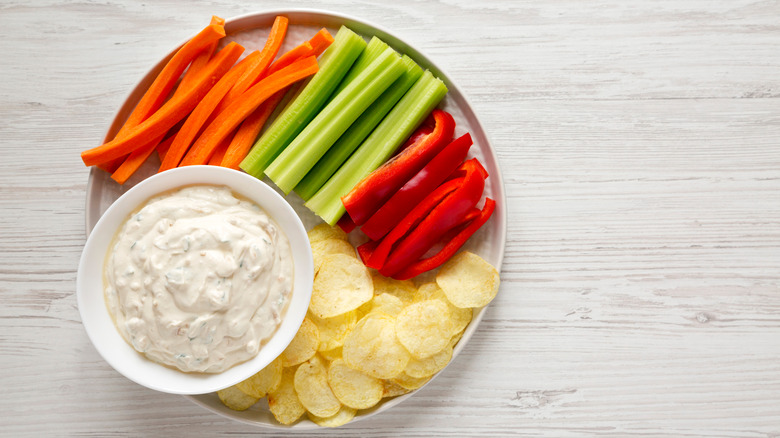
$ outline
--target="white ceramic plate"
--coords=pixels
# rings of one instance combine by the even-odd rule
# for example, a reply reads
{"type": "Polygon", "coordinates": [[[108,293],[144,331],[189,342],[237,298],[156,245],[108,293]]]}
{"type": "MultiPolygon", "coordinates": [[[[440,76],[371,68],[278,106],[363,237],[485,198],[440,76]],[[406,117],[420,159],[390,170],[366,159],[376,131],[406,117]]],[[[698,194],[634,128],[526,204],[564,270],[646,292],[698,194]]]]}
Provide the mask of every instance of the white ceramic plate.
{"type": "MultiPolygon", "coordinates": [[[[324,11],[295,9],[297,10],[276,10],[246,15],[227,20],[226,26],[227,38],[246,45],[248,51],[261,48],[276,15],[285,15],[291,20],[286,41],[280,53],[309,38],[320,28],[326,27],[334,34],[342,24],[367,38],[376,35],[400,52],[408,55],[424,68],[429,69],[446,83],[450,92],[439,107],[452,114],[457,123],[456,137],[468,131],[475,142],[468,156],[479,158],[490,174],[486,182],[485,194],[497,202],[496,210],[491,218],[469,241],[464,248],[477,253],[500,270],[504,253],[506,234],[506,199],[497,157],[482,126],[461,90],[430,59],[417,49],[378,26],[353,17],[324,11]]],[[[124,186],[119,186],[103,171],[92,169],[87,189],[86,216],[86,227],[88,233],[111,203],[123,192],[141,180],[154,173],[156,162],[139,170],[124,186]]],[[[310,429],[319,427],[305,418],[291,426],[279,425],[261,401],[251,409],[241,412],[233,411],[225,407],[213,393],[187,397],[195,403],[211,411],[231,419],[256,426],[275,428],[310,429]]],[[[113,137],[140,97],[173,52],[161,61],[147,74],[130,94],[125,103],[120,109],[107,133],[107,138],[113,137]]],[[[307,209],[296,195],[292,194],[286,197],[308,229],[321,222],[307,209]]],[[[359,412],[353,422],[385,411],[414,395],[414,391],[409,394],[386,400],[372,409],[359,412]]],[[[479,309],[454,350],[452,362],[456,361],[457,356],[476,330],[486,309],[479,309]]]]}

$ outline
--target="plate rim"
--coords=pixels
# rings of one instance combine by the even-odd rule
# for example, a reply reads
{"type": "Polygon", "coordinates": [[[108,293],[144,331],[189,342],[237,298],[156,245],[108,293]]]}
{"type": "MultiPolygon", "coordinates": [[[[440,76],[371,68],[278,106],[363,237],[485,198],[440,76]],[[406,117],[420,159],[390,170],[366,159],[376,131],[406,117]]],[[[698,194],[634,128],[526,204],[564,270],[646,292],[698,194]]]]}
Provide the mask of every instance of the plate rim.
{"type": "MultiPolygon", "coordinates": [[[[259,26],[244,26],[245,22],[267,21],[269,25],[278,14],[288,16],[292,25],[314,24],[328,26],[325,22],[332,22],[334,26],[345,25],[366,38],[367,30],[378,36],[397,50],[407,54],[444,81],[448,88],[448,97],[463,101],[460,106],[472,130],[478,131],[483,140],[491,159],[490,163],[483,163],[497,183],[491,186],[491,197],[497,200],[493,218],[499,222],[496,228],[498,232],[494,240],[499,244],[495,252],[496,261],[495,266],[500,275],[502,270],[505,252],[507,232],[507,201],[504,180],[499,164],[497,154],[488,134],[474,110],[468,97],[458,85],[423,51],[409,44],[403,39],[375,22],[340,12],[316,8],[276,8],[245,13],[226,19],[225,26],[227,35],[247,30],[259,29],[259,26]],[[302,18],[304,22],[292,22],[302,18]],[[313,22],[314,17],[321,19],[313,22]]],[[[165,64],[186,41],[184,40],[153,66],[137,83],[127,95],[111,122],[104,138],[104,142],[115,135],[144,90],[141,86],[152,80],[165,64]]],[[[321,429],[318,425],[305,418],[290,426],[259,422],[213,409],[199,398],[210,394],[182,395],[193,403],[222,417],[257,427],[298,430],[321,429]]],[[[98,176],[99,169],[91,167],[86,191],[85,226],[87,237],[103,213],[90,208],[91,198],[96,189],[96,181],[104,176],[98,176]]],[[[395,406],[417,393],[448,367],[452,360],[421,387],[399,396],[383,401],[378,408],[371,408],[368,413],[356,416],[348,424],[368,418],[395,406]]],[[[470,340],[480,323],[489,305],[475,310],[473,319],[469,325],[473,330],[466,329],[462,341],[457,344],[453,352],[453,360],[470,340]]],[[[130,188],[122,188],[123,193],[130,188]]]]}

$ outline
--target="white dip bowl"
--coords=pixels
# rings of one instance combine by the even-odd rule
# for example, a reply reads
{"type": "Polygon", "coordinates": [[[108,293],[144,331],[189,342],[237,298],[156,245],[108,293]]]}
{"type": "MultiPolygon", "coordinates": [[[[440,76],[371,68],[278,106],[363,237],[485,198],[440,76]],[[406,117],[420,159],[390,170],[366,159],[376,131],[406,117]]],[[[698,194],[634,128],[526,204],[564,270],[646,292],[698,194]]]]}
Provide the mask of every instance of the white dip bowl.
{"type": "Polygon", "coordinates": [[[159,173],[142,181],[123,194],[109,207],[98,221],[88,238],[79,263],[77,278],[77,301],[83,324],[91,341],[104,359],[116,370],[132,381],[158,391],[176,394],[203,394],[217,391],[243,381],[259,371],[281,354],[296,334],[307,312],[311,295],[313,279],[313,265],[311,249],[305,228],[297,214],[285,199],[265,183],[245,173],[217,166],[187,166],[159,173]],[[117,231],[132,213],[153,196],[179,188],[198,184],[228,187],[235,193],[257,204],[272,218],[287,236],[292,252],[294,267],[293,292],[281,324],[273,335],[261,348],[257,356],[219,373],[186,373],[151,361],[125,341],[117,330],[104,298],[104,265],[109,248],[117,231]]]}

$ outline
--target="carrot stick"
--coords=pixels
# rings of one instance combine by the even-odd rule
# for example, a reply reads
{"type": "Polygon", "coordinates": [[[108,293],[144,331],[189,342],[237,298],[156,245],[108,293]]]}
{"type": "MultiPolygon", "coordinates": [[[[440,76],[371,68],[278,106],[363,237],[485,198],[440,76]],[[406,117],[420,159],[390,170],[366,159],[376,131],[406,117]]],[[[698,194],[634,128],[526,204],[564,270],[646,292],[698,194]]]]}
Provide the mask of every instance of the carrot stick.
{"type": "Polygon", "coordinates": [[[131,175],[136,172],[148,158],[160,143],[158,140],[153,142],[150,142],[133,151],[112,174],[110,177],[120,184],[124,184],[131,175]]]}
{"type": "Polygon", "coordinates": [[[326,28],[322,28],[308,41],[312,46],[315,53],[320,54],[334,41],[333,37],[326,28]]]}
{"type": "Polygon", "coordinates": [[[156,149],[160,160],[161,161],[163,160],[173,141],[176,135],[172,135],[165,140],[159,143],[156,149]]]}
{"type": "Polygon", "coordinates": [[[312,75],[318,71],[317,57],[311,56],[298,61],[283,69],[268,76],[253,86],[243,94],[241,98],[229,106],[217,116],[193,145],[182,161],[181,165],[206,164],[213,153],[218,144],[263,102],[280,90],[300,80],[312,75]]]}
{"type": "MultiPolygon", "coordinates": [[[[194,58],[206,47],[225,36],[224,26],[215,24],[212,18],[212,24],[206,27],[186,43],[178,50],[161,71],[139,101],[115,137],[119,138],[146,119],[160,107],[183,72],[194,58]]],[[[112,172],[122,161],[118,159],[110,163],[102,163],[100,167],[107,171],[112,172]]]]}
{"type": "Polygon", "coordinates": [[[230,143],[231,143],[232,139],[234,133],[231,133],[222,140],[215,150],[208,163],[210,165],[214,165],[219,166],[230,143]]]}
{"type": "Polygon", "coordinates": [[[230,90],[225,98],[218,104],[216,108],[211,114],[206,124],[210,124],[223,110],[238,99],[248,89],[265,76],[269,66],[277,54],[285,38],[289,20],[283,16],[277,16],[270,31],[260,57],[253,64],[242,76],[230,90]]]}
{"type": "MultiPolygon", "coordinates": [[[[265,101],[250,115],[242,122],[231,143],[227,149],[220,165],[224,167],[239,169],[239,165],[253,145],[264,125],[289,88],[289,87],[279,91],[265,101]]],[[[271,74],[285,67],[298,60],[308,56],[319,56],[333,41],[333,37],[324,27],[311,39],[295,47],[279,57],[269,68],[267,74],[271,74]]]]}
{"type": "Polygon", "coordinates": [[[146,161],[151,154],[156,150],[162,158],[169,148],[175,137],[176,132],[176,128],[172,128],[167,134],[164,134],[165,140],[161,141],[162,138],[156,140],[145,145],[128,155],[119,167],[112,173],[111,178],[120,184],[124,184],[146,161]]]}
{"type": "Polygon", "coordinates": [[[231,101],[235,99],[257,82],[264,76],[269,66],[276,56],[285,38],[289,21],[286,17],[278,16],[275,20],[267,40],[261,52],[261,55],[236,83],[236,85],[229,91],[225,101],[227,104],[220,107],[218,112],[225,108],[231,101]]]}
{"type": "Polygon", "coordinates": [[[249,151],[266,122],[276,107],[283,98],[289,87],[286,87],[273,95],[264,102],[242,122],[231,142],[228,146],[220,163],[220,166],[232,168],[238,170],[240,163],[249,151]]]}
{"type": "Polygon", "coordinates": [[[177,167],[180,161],[204,126],[206,121],[236,82],[256,60],[261,55],[259,51],[254,51],[234,66],[217,82],[189,115],[179,131],[159,169],[160,172],[177,167]]]}
{"type": "Polygon", "coordinates": [[[310,56],[320,56],[334,40],[333,36],[324,28],[319,31],[309,40],[299,45],[280,56],[269,68],[267,74],[270,74],[283,68],[300,59],[310,56]]]}
{"type": "MultiPolygon", "coordinates": [[[[196,73],[200,72],[207,64],[213,55],[219,42],[220,41],[214,41],[202,50],[196,58],[192,62],[179,83],[178,89],[186,89],[191,85],[196,73]]],[[[216,16],[212,16],[211,22],[210,24],[215,25],[224,26],[225,22],[223,18],[216,16]]]]}
{"type": "MultiPolygon", "coordinates": [[[[121,162],[118,166],[114,164],[103,170],[112,172],[111,178],[120,184],[124,184],[130,176],[138,170],[148,158],[155,149],[159,151],[158,147],[166,134],[164,134],[148,144],[125,157],[113,161],[112,163],[121,162]]],[[[219,41],[215,40],[203,49],[191,63],[189,67],[184,73],[182,79],[174,92],[175,96],[190,87],[194,79],[199,72],[203,70],[213,55],[219,41]]],[[[212,16],[211,25],[224,26],[225,20],[216,16],[212,16]]],[[[169,148],[175,136],[175,132],[165,142],[165,153],[169,148]]],[[[159,154],[162,162],[164,154],[159,154]]],[[[172,130],[178,131],[178,129],[174,128],[172,130]]]]}
{"type": "Polygon", "coordinates": [[[128,131],[126,135],[81,153],[84,164],[89,166],[105,162],[128,154],[161,136],[179,121],[188,115],[219,78],[223,76],[235,62],[243,51],[243,47],[235,43],[231,43],[220,51],[201,73],[197,75],[197,79],[191,88],[172,98],[161,108],[141,123],[128,131]]]}
{"type": "Polygon", "coordinates": [[[116,137],[123,135],[146,119],[160,107],[185,69],[193,59],[203,48],[225,36],[224,27],[211,24],[182,46],[166,65],[147,90],[130,115],[116,137]]]}

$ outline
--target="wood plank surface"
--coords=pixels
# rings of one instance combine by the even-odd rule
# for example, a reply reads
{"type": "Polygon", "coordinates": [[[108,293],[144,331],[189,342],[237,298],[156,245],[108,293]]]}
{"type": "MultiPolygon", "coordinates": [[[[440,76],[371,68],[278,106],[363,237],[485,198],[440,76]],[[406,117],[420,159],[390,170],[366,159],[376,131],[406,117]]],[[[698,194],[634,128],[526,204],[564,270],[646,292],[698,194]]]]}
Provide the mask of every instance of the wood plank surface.
{"type": "Polygon", "coordinates": [[[0,368],[0,436],[279,436],[283,434],[227,420],[177,396],[157,393],[130,382],[110,368],[91,345],[80,322],[75,293],[76,269],[85,240],[85,192],[89,173],[78,153],[99,143],[119,106],[144,73],[214,14],[228,18],[251,12],[289,8],[317,8],[352,15],[384,27],[424,52],[457,83],[478,114],[501,161],[509,223],[500,291],[470,343],[446,370],[419,393],[387,412],[322,434],[353,437],[526,436],[577,437],[667,436],[780,437],[780,1],[552,1],[470,0],[369,2],[340,0],[288,2],[4,0],[0,2],[0,149],[0,368]]]}

